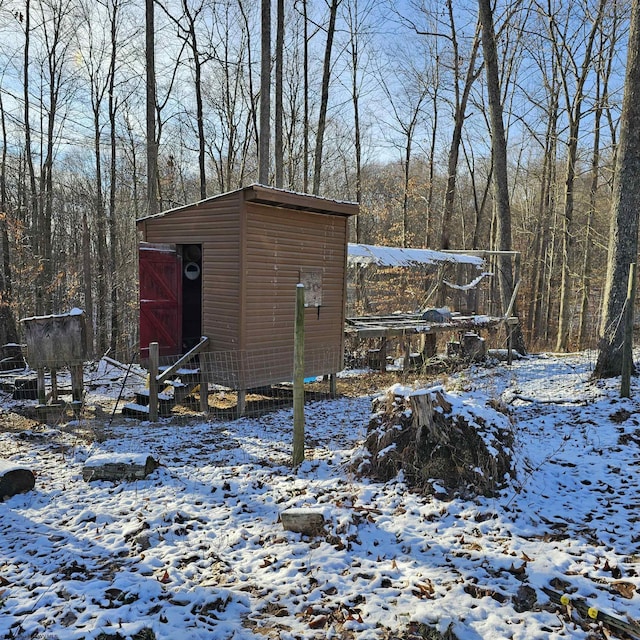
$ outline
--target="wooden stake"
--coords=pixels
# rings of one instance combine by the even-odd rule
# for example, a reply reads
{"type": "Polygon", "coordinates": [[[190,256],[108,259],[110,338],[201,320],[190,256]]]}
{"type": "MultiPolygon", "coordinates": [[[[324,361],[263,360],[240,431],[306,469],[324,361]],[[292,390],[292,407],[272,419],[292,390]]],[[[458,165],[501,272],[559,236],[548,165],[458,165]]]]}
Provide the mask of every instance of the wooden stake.
{"type": "Polygon", "coordinates": [[[293,378],[293,399],[294,421],[293,448],[292,464],[296,468],[304,459],[304,442],[305,438],[304,431],[305,422],[304,411],[304,331],[305,289],[303,284],[298,284],[296,291],[296,307],[294,331],[294,355],[293,378]]]}
{"type": "Polygon", "coordinates": [[[632,262],[629,266],[628,287],[625,309],[624,320],[624,336],[622,362],[621,385],[620,396],[627,398],[631,397],[630,385],[633,368],[633,327],[636,280],[636,264],[632,262]]]}
{"type": "Polygon", "coordinates": [[[159,369],[159,343],[155,342],[151,342],[149,345],[149,417],[150,421],[154,422],[158,420],[158,382],[157,378],[159,369]]]}
{"type": "Polygon", "coordinates": [[[45,374],[44,367],[37,367],[37,386],[38,402],[40,405],[44,405],[47,403],[45,381],[45,374]]]}

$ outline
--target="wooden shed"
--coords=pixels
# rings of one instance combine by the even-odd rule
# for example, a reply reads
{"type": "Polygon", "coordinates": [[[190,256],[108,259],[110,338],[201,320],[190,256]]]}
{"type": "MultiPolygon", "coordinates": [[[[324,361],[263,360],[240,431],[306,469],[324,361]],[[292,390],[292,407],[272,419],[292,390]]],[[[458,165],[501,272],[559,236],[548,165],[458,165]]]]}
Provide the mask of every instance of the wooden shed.
{"type": "Polygon", "coordinates": [[[316,376],[335,373],[343,368],[348,218],[358,212],[357,204],[290,192],[260,185],[254,185],[138,220],[137,225],[140,238],[140,346],[143,359],[150,342],[158,342],[163,355],[178,355],[188,350],[205,335],[210,341],[201,360],[208,382],[242,390],[292,380],[295,303],[297,283],[302,282],[306,291],[305,335],[305,376],[316,376]]]}

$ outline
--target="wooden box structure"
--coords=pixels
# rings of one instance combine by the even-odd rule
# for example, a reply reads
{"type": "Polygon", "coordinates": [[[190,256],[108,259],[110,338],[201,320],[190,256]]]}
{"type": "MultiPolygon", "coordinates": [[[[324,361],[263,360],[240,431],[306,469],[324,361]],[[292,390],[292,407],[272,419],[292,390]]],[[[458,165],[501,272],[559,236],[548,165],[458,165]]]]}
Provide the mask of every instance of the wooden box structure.
{"type": "Polygon", "coordinates": [[[44,383],[44,371],[46,367],[51,371],[52,400],[57,403],[57,388],[56,373],[57,369],[68,366],[71,374],[73,402],[81,402],[83,387],[83,362],[89,358],[89,336],[85,313],[79,309],[73,309],[69,313],[56,315],[38,316],[22,319],[27,347],[27,363],[38,372],[38,397],[40,404],[45,405],[46,395],[44,383]]]}
{"type": "Polygon", "coordinates": [[[205,335],[210,339],[205,352],[200,354],[200,364],[208,382],[239,390],[244,390],[292,380],[295,304],[297,283],[305,283],[305,376],[316,376],[335,373],[343,368],[348,218],[358,212],[357,204],[290,192],[260,185],[254,185],[138,220],[137,225],[140,238],[140,337],[141,357],[146,358],[150,342],[159,342],[161,355],[178,355],[190,349],[205,335]]]}

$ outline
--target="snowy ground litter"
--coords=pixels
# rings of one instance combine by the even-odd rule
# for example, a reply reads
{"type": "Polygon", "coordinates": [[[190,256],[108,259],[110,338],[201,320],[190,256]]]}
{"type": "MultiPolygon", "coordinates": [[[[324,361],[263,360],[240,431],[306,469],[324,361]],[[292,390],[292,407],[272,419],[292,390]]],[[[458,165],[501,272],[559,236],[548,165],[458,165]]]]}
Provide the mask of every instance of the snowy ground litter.
{"type": "Polygon", "coordinates": [[[640,387],[634,377],[632,400],[619,400],[618,381],[590,382],[593,353],[568,356],[538,356],[488,369],[474,368],[447,381],[447,392],[472,396],[476,405],[501,399],[512,411],[518,477],[495,498],[444,501],[407,492],[401,477],[384,485],[353,476],[349,465],[366,432],[371,398],[339,399],[306,405],[307,459],[296,473],[289,469],[292,411],[226,423],[175,424],[169,420],[112,427],[99,442],[88,443],[77,436],[75,425],[31,434],[0,432],[0,457],[30,467],[37,475],[35,491],[0,502],[0,638],[102,638],[223,639],[282,638],[410,638],[418,623],[452,631],[459,640],[625,637],[550,602],[544,587],[585,599],[593,609],[627,621],[640,619],[640,527],[638,473],[640,462],[640,387]],[[95,454],[148,452],[162,463],[146,480],[123,483],[83,481],[83,461],[95,454]],[[278,519],[282,510],[309,506],[322,510],[326,520],[325,533],[313,538],[285,531],[278,519]]]}

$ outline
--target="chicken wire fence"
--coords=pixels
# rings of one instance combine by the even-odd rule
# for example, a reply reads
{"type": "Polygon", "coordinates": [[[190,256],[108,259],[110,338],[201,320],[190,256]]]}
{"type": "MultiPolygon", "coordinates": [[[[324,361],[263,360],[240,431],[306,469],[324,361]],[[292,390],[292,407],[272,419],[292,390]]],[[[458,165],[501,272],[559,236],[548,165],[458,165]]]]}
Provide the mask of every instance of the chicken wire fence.
{"type": "MultiPolygon", "coordinates": [[[[207,385],[209,419],[227,420],[237,417],[258,415],[293,405],[293,354],[274,348],[251,350],[213,351],[200,353],[174,373],[160,390],[161,398],[175,401],[172,416],[202,410],[201,397],[202,383],[207,385]]],[[[342,356],[333,348],[305,349],[305,402],[325,400],[334,396],[335,384],[331,380],[328,371],[336,372],[342,368],[342,356]]],[[[160,358],[160,370],[166,369],[175,363],[178,357],[165,356],[160,358]]]]}
{"type": "MultiPolygon", "coordinates": [[[[244,417],[257,417],[281,410],[293,409],[293,356],[287,361],[279,349],[247,350],[202,352],[187,365],[177,371],[168,384],[160,389],[161,395],[178,398],[167,414],[174,419],[192,419],[196,413],[202,416],[201,387],[203,376],[207,386],[207,421],[226,421],[244,417]],[[288,368],[288,374],[281,375],[288,368]]],[[[372,366],[371,358],[337,358],[334,349],[306,349],[304,389],[305,405],[339,399],[341,411],[357,413],[359,422],[363,419],[363,407],[370,407],[370,401],[396,383],[411,384],[440,382],[450,373],[447,365],[435,367],[430,363],[413,366],[395,365],[391,362],[382,370],[372,366]],[[337,371],[333,380],[325,373],[316,373],[331,370],[337,371]]],[[[175,363],[176,357],[163,357],[160,362],[161,370],[175,363]]],[[[327,404],[328,411],[333,405],[327,404]]]]}

